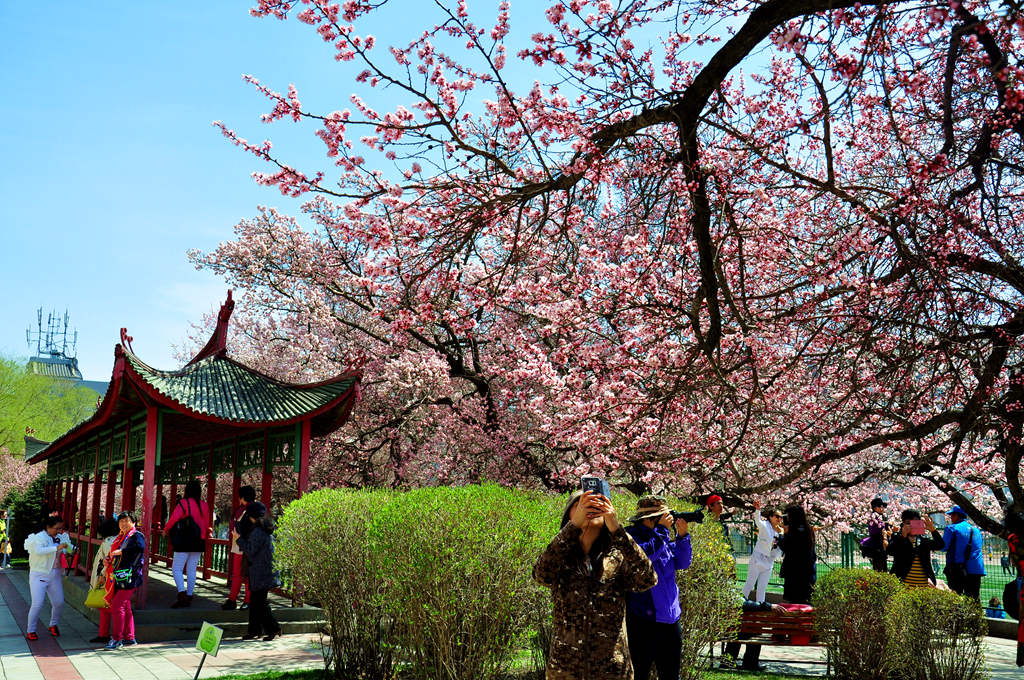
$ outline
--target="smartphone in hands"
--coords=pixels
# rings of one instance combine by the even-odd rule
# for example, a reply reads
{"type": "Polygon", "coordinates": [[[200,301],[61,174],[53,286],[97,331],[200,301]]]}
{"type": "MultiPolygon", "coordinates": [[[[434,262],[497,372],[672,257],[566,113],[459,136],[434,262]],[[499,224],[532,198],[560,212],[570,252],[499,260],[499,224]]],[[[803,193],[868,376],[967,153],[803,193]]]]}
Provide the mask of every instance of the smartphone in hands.
{"type": "Polygon", "coordinates": [[[581,480],[581,489],[584,491],[590,491],[595,494],[601,495],[610,500],[611,493],[609,484],[606,479],[593,476],[584,476],[581,480]]]}
{"type": "Polygon", "coordinates": [[[914,536],[920,536],[927,535],[928,533],[923,520],[910,520],[909,524],[910,528],[909,535],[914,536]]]}

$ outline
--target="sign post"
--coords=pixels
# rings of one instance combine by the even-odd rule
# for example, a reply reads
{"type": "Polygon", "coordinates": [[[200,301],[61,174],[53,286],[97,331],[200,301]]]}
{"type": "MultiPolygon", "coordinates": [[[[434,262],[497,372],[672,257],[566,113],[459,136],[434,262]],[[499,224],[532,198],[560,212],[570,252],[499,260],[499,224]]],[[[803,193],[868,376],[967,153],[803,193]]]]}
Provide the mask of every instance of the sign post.
{"type": "Polygon", "coordinates": [[[217,657],[223,634],[223,629],[204,621],[201,628],[196,644],[196,649],[203,652],[199,666],[193,680],[198,680],[199,675],[208,654],[217,657]]]}

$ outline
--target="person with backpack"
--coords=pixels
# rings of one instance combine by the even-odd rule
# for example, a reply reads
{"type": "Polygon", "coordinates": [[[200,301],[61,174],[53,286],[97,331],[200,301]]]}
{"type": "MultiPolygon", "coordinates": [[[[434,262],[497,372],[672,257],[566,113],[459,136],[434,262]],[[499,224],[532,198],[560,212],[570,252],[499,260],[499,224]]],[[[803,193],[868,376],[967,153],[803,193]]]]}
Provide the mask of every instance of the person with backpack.
{"type": "Polygon", "coordinates": [[[268,596],[270,589],[280,586],[278,572],[273,568],[274,544],[272,535],[275,528],[275,523],[264,505],[259,502],[248,503],[242,518],[233,531],[232,537],[244,554],[248,563],[249,582],[252,589],[251,606],[249,610],[248,629],[242,640],[250,640],[264,634],[263,641],[269,642],[282,633],[282,628],[274,617],[268,602],[268,596]]]}
{"type": "Polygon", "coordinates": [[[871,515],[867,522],[868,536],[860,541],[861,554],[871,562],[872,569],[879,572],[888,572],[888,556],[886,550],[886,545],[891,535],[890,527],[884,515],[887,504],[882,498],[876,497],[871,502],[871,515]]]}
{"type": "Polygon", "coordinates": [[[981,579],[986,573],[983,563],[982,552],[983,541],[980,530],[967,523],[967,513],[959,506],[954,506],[948,513],[950,520],[943,533],[946,549],[946,564],[944,571],[948,587],[958,594],[964,595],[980,602],[980,593],[981,579]]]}
{"type": "Polygon", "coordinates": [[[201,500],[201,488],[198,480],[193,479],[186,484],[183,498],[175,506],[164,531],[169,538],[174,551],[172,562],[172,571],[177,589],[177,599],[170,608],[190,607],[194,594],[197,568],[200,558],[205,551],[205,539],[210,532],[209,509],[208,504],[201,500]]]}

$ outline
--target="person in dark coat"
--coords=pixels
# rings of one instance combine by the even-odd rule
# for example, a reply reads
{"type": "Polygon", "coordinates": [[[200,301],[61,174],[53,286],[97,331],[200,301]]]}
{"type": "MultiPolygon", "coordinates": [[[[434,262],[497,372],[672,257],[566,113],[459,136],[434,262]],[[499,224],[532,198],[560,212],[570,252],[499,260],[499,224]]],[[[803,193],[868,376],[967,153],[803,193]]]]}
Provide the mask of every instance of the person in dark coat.
{"type": "Polygon", "coordinates": [[[110,639],[105,649],[112,650],[136,644],[133,613],[131,603],[135,590],[142,585],[146,546],[145,536],[137,529],[135,515],[130,511],[124,511],[118,515],[119,534],[112,544],[109,554],[104,561],[106,568],[106,601],[110,609],[111,620],[110,639]]]}
{"type": "Polygon", "coordinates": [[[783,535],[778,538],[778,544],[783,553],[781,570],[784,583],[783,599],[790,603],[810,604],[811,591],[816,578],[815,536],[813,528],[808,524],[804,507],[797,505],[792,505],[786,508],[783,530],[783,535]]]}
{"type": "Polygon", "coordinates": [[[272,536],[275,526],[264,505],[258,501],[247,505],[243,518],[234,531],[233,535],[248,564],[248,582],[251,589],[248,629],[243,638],[247,640],[265,634],[264,641],[270,641],[281,634],[281,627],[274,617],[267,600],[270,589],[281,585],[273,568],[274,545],[272,536]]]}
{"type": "Polygon", "coordinates": [[[932,587],[937,584],[930,552],[944,550],[945,542],[935,527],[931,517],[926,516],[923,521],[924,528],[930,535],[911,535],[911,521],[918,521],[922,519],[920,512],[913,509],[906,509],[901,516],[902,524],[899,532],[892,535],[887,544],[886,552],[894,558],[890,572],[908,587],[932,587]]]}

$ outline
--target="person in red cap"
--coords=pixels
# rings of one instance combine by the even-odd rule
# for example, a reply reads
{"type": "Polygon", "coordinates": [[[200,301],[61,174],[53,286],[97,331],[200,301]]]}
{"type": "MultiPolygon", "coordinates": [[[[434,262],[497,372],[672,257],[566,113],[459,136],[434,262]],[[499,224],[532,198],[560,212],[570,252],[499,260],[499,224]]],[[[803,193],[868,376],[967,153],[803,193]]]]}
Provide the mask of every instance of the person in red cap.
{"type": "Polygon", "coordinates": [[[708,496],[706,503],[706,510],[716,522],[721,524],[724,537],[731,551],[731,544],[729,536],[729,530],[728,526],[722,519],[724,506],[722,497],[716,494],[712,494],[708,496]]]}

